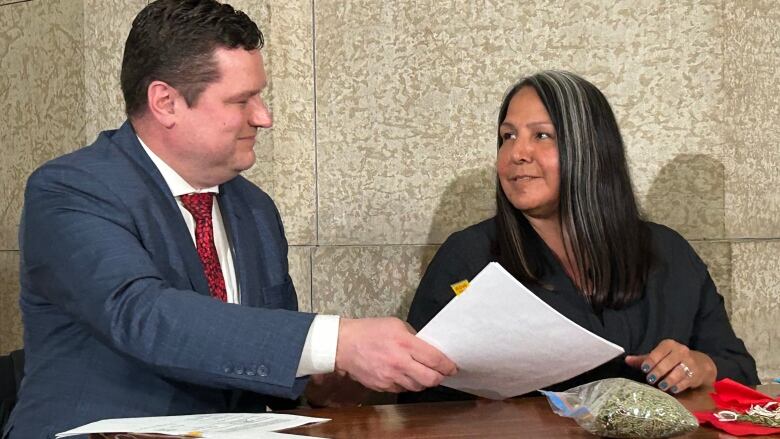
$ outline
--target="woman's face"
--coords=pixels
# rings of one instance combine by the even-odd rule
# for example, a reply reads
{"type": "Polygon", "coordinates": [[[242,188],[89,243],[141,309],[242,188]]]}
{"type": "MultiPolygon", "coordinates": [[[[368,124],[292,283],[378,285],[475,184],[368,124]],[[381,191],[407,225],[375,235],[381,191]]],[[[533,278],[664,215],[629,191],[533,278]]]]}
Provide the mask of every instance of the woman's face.
{"type": "Polygon", "coordinates": [[[502,189],[512,205],[528,217],[537,218],[552,218],[558,215],[559,190],[560,184],[559,159],[556,132],[548,113],[533,87],[522,87],[511,99],[506,116],[498,130],[503,141],[498,151],[497,164],[497,172],[502,189]]]}

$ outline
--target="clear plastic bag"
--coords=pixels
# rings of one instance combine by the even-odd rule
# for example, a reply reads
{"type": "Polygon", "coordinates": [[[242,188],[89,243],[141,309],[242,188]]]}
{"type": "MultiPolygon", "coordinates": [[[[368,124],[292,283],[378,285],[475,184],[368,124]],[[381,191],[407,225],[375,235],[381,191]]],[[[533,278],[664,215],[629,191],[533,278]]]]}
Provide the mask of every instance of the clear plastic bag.
{"type": "Polygon", "coordinates": [[[593,382],[573,388],[563,392],[555,392],[541,391],[547,398],[555,413],[561,416],[573,418],[579,425],[592,434],[612,438],[664,438],[686,433],[695,430],[698,426],[698,420],[673,397],[654,387],[641,383],[622,378],[611,378],[593,382]]]}

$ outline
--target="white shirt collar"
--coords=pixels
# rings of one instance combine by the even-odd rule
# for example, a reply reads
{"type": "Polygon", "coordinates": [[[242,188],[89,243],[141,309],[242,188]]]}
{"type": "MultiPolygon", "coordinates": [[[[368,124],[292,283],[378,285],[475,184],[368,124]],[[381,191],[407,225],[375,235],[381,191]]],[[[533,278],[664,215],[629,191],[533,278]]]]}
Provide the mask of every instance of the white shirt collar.
{"type": "Polygon", "coordinates": [[[214,186],[201,189],[196,189],[187,182],[174,170],[153,152],[147,146],[140,137],[137,138],[147,154],[158,169],[172,193],[174,197],[192,193],[197,193],[208,192],[219,193],[219,186],[214,186]]]}

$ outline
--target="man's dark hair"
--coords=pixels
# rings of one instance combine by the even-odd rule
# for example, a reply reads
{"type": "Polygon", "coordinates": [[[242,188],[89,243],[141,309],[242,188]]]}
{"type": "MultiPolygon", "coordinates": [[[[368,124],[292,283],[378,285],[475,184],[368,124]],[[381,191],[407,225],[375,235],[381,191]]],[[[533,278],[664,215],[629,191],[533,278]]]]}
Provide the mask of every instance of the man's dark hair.
{"type": "Polygon", "coordinates": [[[252,50],[262,48],[264,42],[262,33],[257,26],[244,12],[236,10],[230,5],[211,0],[156,0],[145,7],[135,18],[125,45],[121,73],[121,85],[128,117],[139,116],[145,112],[147,104],[147,90],[150,83],[156,80],[162,81],[177,89],[183,96],[189,106],[194,105],[200,94],[208,84],[219,79],[219,71],[213,56],[215,49],[221,48],[252,50]]]}

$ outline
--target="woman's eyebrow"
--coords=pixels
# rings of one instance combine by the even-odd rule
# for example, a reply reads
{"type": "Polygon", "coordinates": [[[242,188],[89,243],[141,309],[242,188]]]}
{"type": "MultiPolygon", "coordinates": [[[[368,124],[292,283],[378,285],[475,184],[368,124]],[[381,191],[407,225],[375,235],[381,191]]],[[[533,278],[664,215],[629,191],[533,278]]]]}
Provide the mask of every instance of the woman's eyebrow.
{"type": "Polygon", "coordinates": [[[533,127],[542,125],[551,126],[553,125],[552,122],[546,121],[539,121],[535,122],[530,122],[525,125],[528,127],[533,127]]]}

